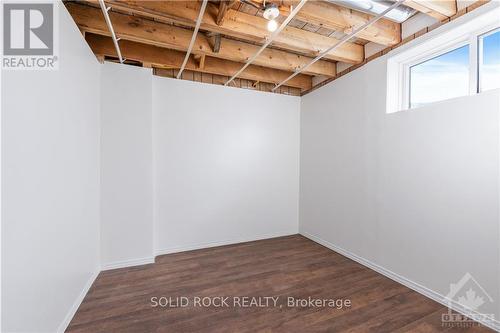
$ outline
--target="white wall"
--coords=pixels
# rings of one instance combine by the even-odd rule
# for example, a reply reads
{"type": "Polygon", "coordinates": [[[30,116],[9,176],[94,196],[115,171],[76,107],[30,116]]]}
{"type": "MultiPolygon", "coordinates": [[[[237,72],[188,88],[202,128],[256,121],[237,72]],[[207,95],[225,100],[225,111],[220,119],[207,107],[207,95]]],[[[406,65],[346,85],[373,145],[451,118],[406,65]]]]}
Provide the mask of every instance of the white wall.
{"type": "Polygon", "coordinates": [[[103,268],[111,268],[153,261],[153,220],[152,135],[152,73],[149,69],[106,62],[102,67],[101,114],[101,257],[103,268]]]}
{"type": "Polygon", "coordinates": [[[99,65],[63,5],[60,8],[59,22],[60,54],[59,71],[2,71],[2,275],[2,332],[54,332],[59,329],[64,329],[88,284],[92,282],[99,267],[99,65]]]}
{"type": "MultiPolygon", "coordinates": [[[[499,126],[500,94],[499,90],[441,102],[414,110],[386,114],[386,89],[387,59],[394,51],[302,98],[301,115],[301,148],[300,231],[304,234],[353,254],[441,295],[447,295],[451,283],[456,282],[469,271],[496,301],[480,307],[482,313],[493,313],[500,319],[500,287],[499,170],[500,133],[499,126]]],[[[404,47],[420,43],[420,39],[404,47]]]]}
{"type": "Polygon", "coordinates": [[[150,71],[142,68],[106,63],[102,68],[101,117],[101,241],[102,264],[105,269],[152,262],[155,254],[298,233],[299,120],[300,98],[243,90],[151,76],[150,71]]]}
{"type": "Polygon", "coordinates": [[[214,245],[298,233],[299,112],[300,98],[163,78],[153,77],[153,126],[155,173],[155,232],[158,252],[163,253],[214,245]]]}

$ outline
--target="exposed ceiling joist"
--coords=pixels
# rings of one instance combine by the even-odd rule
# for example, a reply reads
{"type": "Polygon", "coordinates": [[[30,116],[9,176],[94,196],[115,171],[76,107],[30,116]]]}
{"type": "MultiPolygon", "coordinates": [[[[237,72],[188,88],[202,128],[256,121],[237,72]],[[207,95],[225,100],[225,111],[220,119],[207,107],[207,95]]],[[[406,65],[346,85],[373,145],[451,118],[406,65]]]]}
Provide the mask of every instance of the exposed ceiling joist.
{"type": "MultiPolygon", "coordinates": [[[[342,44],[347,42],[350,39],[355,37],[365,29],[374,24],[383,17],[383,16],[403,3],[406,0],[398,0],[381,13],[373,17],[363,25],[357,28],[344,37],[339,41],[325,50],[304,67],[304,69],[318,61],[326,54],[331,50],[341,47],[342,44]]],[[[273,91],[277,89],[301,73],[303,69],[300,69],[278,84],[273,89],[273,91]]]]}
{"type": "MultiPolygon", "coordinates": [[[[186,52],[192,34],[191,30],[118,13],[110,12],[114,27],[118,36],[124,39],[186,52]]],[[[194,44],[193,53],[205,55],[238,62],[244,62],[258,50],[260,46],[224,38],[211,33],[207,36],[199,35],[194,44]],[[219,43],[217,50],[217,39],[219,43]]],[[[83,31],[109,36],[109,32],[105,23],[99,15],[99,10],[93,7],[67,2],[66,6],[75,21],[83,31]]],[[[272,49],[267,49],[254,61],[256,65],[289,71],[293,71],[311,60],[311,58],[298,55],[284,51],[272,49]]],[[[335,76],[335,64],[327,61],[320,61],[306,71],[305,74],[335,76]]]]}
{"type": "Polygon", "coordinates": [[[216,22],[217,25],[221,25],[223,22],[226,14],[229,8],[234,4],[235,0],[219,0],[219,7],[217,15],[216,22]]]}
{"type": "MultiPolygon", "coordinates": [[[[122,40],[120,45],[122,53],[127,59],[150,63],[153,67],[162,68],[180,68],[185,54],[182,52],[139,43],[126,40],[122,40]]],[[[241,67],[240,63],[224,60],[206,56],[203,62],[203,69],[197,60],[191,57],[186,64],[186,70],[229,76],[233,75],[241,67]]],[[[289,72],[252,65],[251,64],[240,76],[241,78],[256,81],[266,82],[275,84],[285,79],[289,74],[289,72]]],[[[95,54],[114,57],[116,56],[112,39],[109,37],[87,33],[85,38],[95,54]]],[[[304,75],[300,75],[286,83],[289,86],[298,88],[305,90],[312,87],[312,80],[310,76],[304,75]]]]}
{"type": "Polygon", "coordinates": [[[293,10],[289,15],[271,35],[266,40],[266,41],[258,51],[248,59],[246,63],[232,76],[230,78],[225,84],[226,86],[230,83],[253,62],[279,35],[287,26],[288,24],[293,18],[301,9],[305,5],[308,0],[301,0],[300,2],[293,10]]]}
{"type": "MultiPolygon", "coordinates": [[[[111,0],[106,2],[114,8],[159,20],[190,26],[194,26],[200,4],[194,1],[123,1],[111,0]]],[[[219,7],[209,3],[201,27],[202,29],[252,41],[263,43],[269,34],[266,28],[267,20],[261,17],[247,14],[230,9],[226,13],[225,18],[220,26],[215,23],[219,7]]],[[[313,57],[336,41],[337,39],[292,27],[287,27],[272,44],[278,47],[313,57]]],[[[350,63],[361,63],[364,58],[364,46],[353,43],[346,43],[340,48],[327,55],[325,58],[350,63]]]]}
{"type": "Polygon", "coordinates": [[[439,20],[443,20],[456,14],[457,8],[456,0],[409,0],[405,2],[405,6],[406,5],[426,14],[435,18],[439,20]]]}
{"type": "Polygon", "coordinates": [[[221,35],[216,33],[207,33],[206,35],[209,43],[214,53],[218,53],[220,51],[221,39],[221,35]]]}
{"type": "MultiPolygon", "coordinates": [[[[335,4],[325,1],[309,1],[296,16],[297,19],[325,28],[337,31],[342,31],[347,32],[366,23],[374,15],[371,15],[357,11],[335,4]]],[[[389,46],[397,44],[401,41],[401,25],[387,19],[382,19],[358,35],[357,37],[383,45],[389,46]]],[[[270,0],[273,2],[288,6],[297,4],[299,0],[270,0]]],[[[264,0],[252,0],[261,4],[264,0]]]]}
{"type": "Polygon", "coordinates": [[[194,55],[194,58],[197,62],[198,60],[198,68],[202,69],[203,71],[206,57],[205,55],[194,55]]]}

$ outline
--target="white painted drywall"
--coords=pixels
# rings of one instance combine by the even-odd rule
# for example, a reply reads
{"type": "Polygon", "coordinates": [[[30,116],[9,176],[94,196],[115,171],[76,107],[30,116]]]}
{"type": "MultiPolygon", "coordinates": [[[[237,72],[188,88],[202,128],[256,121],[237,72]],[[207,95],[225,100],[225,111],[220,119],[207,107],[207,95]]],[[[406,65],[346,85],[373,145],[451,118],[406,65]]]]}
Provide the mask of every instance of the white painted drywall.
{"type": "Polygon", "coordinates": [[[297,233],[298,225],[299,121],[300,98],[296,97],[163,78],[153,77],[153,128],[155,168],[155,220],[156,248],[159,253],[163,253],[209,246],[297,233]]]}
{"type": "MultiPolygon", "coordinates": [[[[442,295],[448,295],[450,284],[457,282],[468,271],[494,299],[495,303],[484,304],[479,310],[483,313],[494,313],[500,319],[500,288],[499,157],[500,92],[496,90],[474,96],[457,98],[413,110],[386,114],[386,90],[387,58],[399,51],[396,50],[302,98],[301,114],[300,232],[321,239],[369,261],[442,295]]],[[[425,40],[421,38],[405,46],[410,47],[425,40]]]]}
{"type": "Polygon", "coordinates": [[[101,257],[103,269],[153,261],[153,220],[152,135],[152,73],[149,69],[106,62],[102,67],[101,88],[101,257]]]}
{"type": "Polygon", "coordinates": [[[99,65],[64,6],[60,5],[59,15],[60,60],[59,71],[2,71],[2,275],[2,332],[54,332],[65,327],[83,294],[99,270],[99,65]]]}

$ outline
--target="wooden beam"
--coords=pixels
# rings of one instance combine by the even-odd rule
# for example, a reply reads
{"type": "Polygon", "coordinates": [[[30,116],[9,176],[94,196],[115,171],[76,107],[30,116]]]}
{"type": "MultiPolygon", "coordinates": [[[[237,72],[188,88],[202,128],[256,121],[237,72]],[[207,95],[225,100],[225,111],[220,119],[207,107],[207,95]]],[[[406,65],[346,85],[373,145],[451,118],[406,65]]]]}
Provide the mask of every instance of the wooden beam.
{"type": "Polygon", "coordinates": [[[235,1],[233,0],[219,0],[219,7],[217,15],[216,22],[217,25],[221,25],[223,22],[226,14],[229,8],[233,5],[235,1]]]}
{"type": "Polygon", "coordinates": [[[211,32],[207,33],[207,38],[209,43],[212,48],[212,50],[214,53],[218,53],[220,51],[221,39],[221,35],[217,33],[209,33],[211,32]]]}
{"type": "MultiPolygon", "coordinates": [[[[182,52],[125,40],[120,40],[120,47],[124,57],[130,60],[134,60],[145,63],[151,63],[153,67],[160,68],[180,68],[185,54],[182,52]]],[[[205,56],[204,67],[200,68],[197,61],[192,56],[188,61],[186,65],[187,70],[227,76],[231,76],[241,68],[241,64],[234,62],[205,56]]],[[[272,83],[278,83],[288,76],[289,72],[252,65],[251,65],[239,76],[242,78],[257,81],[272,83]]],[[[91,48],[96,55],[105,56],[115,56],[114,47],[111,38],[87,32],[86,39],[91,48]]],[[[294,78],[297,80],[289,81],[287,85],[305,90],[312,87],[312,80],[311,76],[301,75],[294,78]]]]}
{"type": "MultiPolygon", "coordinates": [[[[195,1],[131,1],[109,0],[105,2],[113,8],[162,21],[190,26],[194,26],[200,4],[195,1]]],[[[202,29],[256,42],[261,43],[271,34],[266,28],[267,20],[261,17],[243,13],[229,8],[224,20],[220,26],[216,24],[215,19],[219,8],[213,4],[209,4],[201,27],[202,29]]],[[[274,41],[272,45],[308,56],[315,56],[335,43],[339,40],[293,27],[287,27],[274,41]]],[[[364,46],[353,43],[345,43],[342,47],[329,54],[324,58],[351,63],[361,63],[364,59],[364,46]]]]}
{"type": "Polygon", "coordinates": [[[307,0],[301,0],[299,4],[295,7],[284,21],[280,23],[280,25],[276,28],[257,52],[257,53],[252,56],[241,68],[238,72],[233,75],[225,84],[225,87],[232,82],[236,78],[250,65],[251,65],[260,54],[271,45],[271,44],[288,25],[294,17],[307,2],[307,0]]]}
{"type": "MultiPolygon", "coordinates": [[[[220,85],[223,85],[228,78],[225,76],[221,76],[213,74],[197,72],[193,72],[188,70],[185,70],[182,76],[182,80],[189,80],[197,82],[201,82],[220,85]]],[[[270,92],[274,85],[267,83],[253,85],[254,81],[242,79],[236,79],[234,86],[240,88],[254,90],[266,91],[270,92]]],[[[170,78],[174,78],[178,70],[170,69],[153,68],[153,75],[160,76],[170,78]]],[[[300,96],[302,91],[298,88],[290,87],[282,87],[278,93],[289,95],[300,96]]]]}
{"type": "MultiPolygon", "coordinates": [[[[326,1],[309,1],[296,16],[297,19],[322,27],[337,31],[347,31],[363,25],[374,16],[354,10],[326,1]]],[[[387,19],[381,19],[372,26],[361,32],[357,37],[383,45],[390,46],[397,44],[401,41],[401,25],[387,19]]],[[[284,6],[280,7],[295,5],[299,0],[270,0],[284,6]]],[[[253,2],[259,3],[263,3],[264,0],[253,0],[253,2]]],[[[287,11],[281,11],[282,15],[287,15],[287,11]]]]}
{"type": "Polygon", "coordinates": [[[443,20],[456,14],[457,12],[457,7],[456,0],[407,0],[404,4],[439,20],[443,20]]]}
{"type": "MultiPolygon", "coordinates": [[[[110,16],[116,33],[120,38],[147,44],[168,48],[180,51],[186,51],[192,34],[191,30],[128,15],[110,12],[110,16]]],[[[244,62],[259,50],[259,46],[230,39],[212,36],[208,38],[201,35],[196,40],[193,51],[195,53],[238,62],[244,62]]],[[[109,32],[99,10],[93,7],[71,3],[66,3],[66,7],[80,28],[89,32],[108,36],[109,32]]],[[[302,56],[284,51],[272,49],[266,49],[255,61],[256,65],[268,67],[281,70],[292,71],[308,62],[311,58],[302,56]]],[[[304,74],[334,76],[336,72],[335,64],[328,61],[320,61],[313,66],[304,74]]]]}
{"type": "Polygon", "coordinates": [[[197,62],[198,60],[198,68],[203,69],[204,69],[205,61],[206,56],[204,55],[194,55],[194,58],[197,62]]]}

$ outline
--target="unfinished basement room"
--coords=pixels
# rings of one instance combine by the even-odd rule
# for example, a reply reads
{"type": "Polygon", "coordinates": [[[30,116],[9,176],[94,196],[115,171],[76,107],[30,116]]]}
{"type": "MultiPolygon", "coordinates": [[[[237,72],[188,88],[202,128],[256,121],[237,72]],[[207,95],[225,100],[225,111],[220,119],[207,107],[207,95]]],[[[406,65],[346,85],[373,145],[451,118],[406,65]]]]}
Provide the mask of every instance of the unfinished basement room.
{"type": "Polygon", "coordinates": [[[500,0],[28,0],[1,0],[0,149],[1,288],[0,331],[4,333],[320,333],[475,333],[500,332],[500,0]]]}

